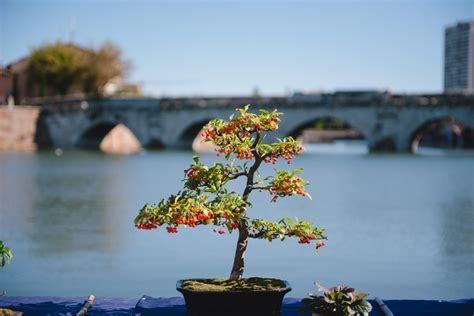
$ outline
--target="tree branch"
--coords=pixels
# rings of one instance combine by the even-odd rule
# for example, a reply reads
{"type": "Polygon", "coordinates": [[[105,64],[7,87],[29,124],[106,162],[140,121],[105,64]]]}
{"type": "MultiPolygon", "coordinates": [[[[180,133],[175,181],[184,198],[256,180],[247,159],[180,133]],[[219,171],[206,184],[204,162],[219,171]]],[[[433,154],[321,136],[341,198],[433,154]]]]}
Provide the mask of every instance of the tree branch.
{"type": "Polygon", "coordinates": [[[241,143],[243,143],[244,142],[242,138],[240,137],[239,132],[236,132],[235,134],[241,143]]]}
{"type": "Polygon", "coordinates": [[[254,234],[250,233],[249,232],[249,237],[252,238],[256,239],[262,237],[265,233],[267,231],[262,231],[264,230],[260,231],[259,232],[254,234]]]}
{"type": "Polygon", "coordinates": [[[261,134],[257,132],[256,135],[255,141],[254,142],[251,147],[251,150],[255,150],[260,140],[261,136],[261,134]]]}
{"type": "Polygon", "coordinates": [[[241,176],[245,176],[249,173],[245,172],[241,172],[239,173],[233,174],[228,176],[229,181],[230,180],[233,180],[239,178],[241,176]]]}
{"type": "Polygon", "coordinates": [[[254,186],[253,185],[252,190],[268,190],[271,186],[262,187],[254,186]]]}

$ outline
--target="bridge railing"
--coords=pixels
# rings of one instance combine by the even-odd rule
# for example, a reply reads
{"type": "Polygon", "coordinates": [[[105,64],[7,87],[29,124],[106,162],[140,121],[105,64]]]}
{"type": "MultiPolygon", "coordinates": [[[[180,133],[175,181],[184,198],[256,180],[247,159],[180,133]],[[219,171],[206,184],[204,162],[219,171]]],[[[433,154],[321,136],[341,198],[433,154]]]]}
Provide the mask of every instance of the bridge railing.
{"type": "Polygon", "coordinates": [[[91,109],[97,110],[123,107],[128,110],[131,107],[160,109],[165,110],[172,110],[200,108],[233,108],[249,104],[259,107],[275,108],[292,107],[349,107],[354,106],[358,107],[365,106],[369,107],[376,106],[402,107],[409,106],[474,106],[474,95],[393,95],[382,94],[368,95],[353,95],[347,94],[343,95],[335,93],[336,94],[323,94],[318,98],[312,98],[306,99],[290,97],[207,97],[171,98],[68,98],[45,101],[39,104],[43,110],[54,112],[81,111],[85,111],[91,109]]]}

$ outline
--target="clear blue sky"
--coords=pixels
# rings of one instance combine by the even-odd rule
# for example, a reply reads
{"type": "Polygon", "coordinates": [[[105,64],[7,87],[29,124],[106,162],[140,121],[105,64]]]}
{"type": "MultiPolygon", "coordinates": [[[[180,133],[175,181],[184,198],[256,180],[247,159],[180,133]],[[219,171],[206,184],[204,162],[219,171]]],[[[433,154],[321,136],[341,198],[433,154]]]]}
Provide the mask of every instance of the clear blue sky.
{"type": "Polygon", "coordinates": [[[248,94],[257,86],[263,94],[283,94],[287,91],[302,90],[373,89],[389,89],[396,92],[438,92],[442,90],[444,28],[461,20],[474,19],[474,0],[338,1],[199,1],[78,1],[65,0],[49,1],[0,0],[0,63],[5,65],[28,54],[31,49],[43,43],[69,39],[69,27],[71,19],[75,20],[75,40],[82,45],[98,45],[105,40],[111,40],[121,47],[125,56],[134,66],[128,79],[143,83],[147,95],[196,95],[248,94]]]}

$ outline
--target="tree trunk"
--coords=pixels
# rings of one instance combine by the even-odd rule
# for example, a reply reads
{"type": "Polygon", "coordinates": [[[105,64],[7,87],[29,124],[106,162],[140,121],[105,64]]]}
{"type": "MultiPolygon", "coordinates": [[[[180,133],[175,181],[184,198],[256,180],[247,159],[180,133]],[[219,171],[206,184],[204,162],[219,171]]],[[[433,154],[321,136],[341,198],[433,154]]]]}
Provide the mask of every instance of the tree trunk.
{"type": "Polygon", "coordinates": [[[234,257],[234,261],[232,269],[230,276],[230,280],[238,280],[242,279],[243,274],[244,270],[244,258],[248,242],[248,234],[247,227],[240,227],[239,230],[239,237],[237,242],[235,255],[234,257]]]}
{"type": "MultiPolygon", "coordinates": [[[[244,270],[244,258],[247,247],[249,234],[248,229],[246,224],[241,224],[239,227],[239,235],[237,243],[236,248],[232,270],[229,279],[232,280],[238,280],[242,279],[243,274],[244,270]]],[[[252,191],[252,187],[254,183],[254,175],[256,171],[260,165],[263,159],[261,156],[258,156],[255,162],[248,172],[247,177],[247,181],[245,189],[242,195],[244,201],[247,202],[250,194],[252,191]]],[[[256,156],[255,147],[261,137],[258,135],[255,142],[253,151],[256,156]]],[[[247,210],[245,207],[241,215],[245,218],[247,210]]]]}

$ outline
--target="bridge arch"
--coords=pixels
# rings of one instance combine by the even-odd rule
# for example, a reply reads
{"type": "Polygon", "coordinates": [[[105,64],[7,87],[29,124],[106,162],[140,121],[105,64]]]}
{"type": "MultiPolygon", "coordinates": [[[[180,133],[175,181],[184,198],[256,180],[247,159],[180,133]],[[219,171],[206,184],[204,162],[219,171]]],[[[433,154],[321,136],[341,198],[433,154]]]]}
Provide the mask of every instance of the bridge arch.
{"type": "Polygon", "coordinates": [[[320,116],[313,119],[304,121],[295,127],[289,132],[287,136],[291,136],[296,138],[302,135],[305,130],[314,128],[316,129],[321,128],[321,129],[325,128],[333,130],[346,130],[351,129],[355,130],[359,133],[361,138],[365,138],[364,133],[357,128],[353,126],[345,120],[340,119],[336,117],[330,116],[320,116]]]}
{"type": "Polygon", "coordinates": [[[35,134],[34,141],[36,144],[38,149],[47,149],[53,147],[53,141],[51,135],[50,129],[47,120],[47,115],[42,111],[39,115],[36,122],[36,132],[35,134]]]}
{"type": "Polygon", "coordinates": [[[364,115],[357,115],[356,111],[354,114],[351,110],[347,111],[343,109],[329,111],[326,109],[317,109],[316,113],[298,112],[297,116],[291,115],[285,115],[284,120],[288,119],[284,122],[285,136],[297,136],[305,129],[312,127],[316,122],[329,121],[336,122],[342,126],[356,130],[360,133],[362,138],[366,139],[369,138],[372,128],[371,124],[367,124],[367,117],[364,115]]]}
{"type": "Polygon", "coordinates": [[[200,119],[192,122],[188,125],[182,129],[182,131],[179,136],[178,141],[178,147],[190,149],[192,148],[195,149],[196,145],[200,143],[200,133],[204,126],[210,122],[214,118],[208,117],[210,118],[200,119]]]}
{"type": "Polygon", "coordinates": [[[148,149],[155,150],[160,150],[165,148],[165,146],[161,138],[157,137],[151,137],[149,141],[147,143],[145,147],[148,149]]]}
{"type": "Polygon", "coordinates": [[[358,128],[357,125],[344,118],[331,115],[319,115],[308,119],[300,120],[298,124],[293,124],[284,136],[291,136],[303,142],[310,151],[315,150],[319,152],[325,152],[332,153],[336,152],[355,153],[367,153],[369,149],[367,140],[365,135],[365,131],[358,128]],[[345,142],[334,142],[342,139],[345,142]],[[312,147],[317,144],[317,147],[312,147]]]}
{"type": "Polygon", "coordinates": [[[131,129],[124,124],[116,121],[105,120],[92,123],[84,128],[77,139],[76,146],[80,148],[91,149],[100,149],[107,152],[118,153],[130,153],[139,151],[142,145],[131,129]],[[118,134],[113,135],[113,131],[118,131],[118,134]]]}
{"type": "Polygon", "coordinates": [[[474,131],[472,127],[467,124],[464,120],[453,116],[441,116],[432,118],[420,124],[411,132],[410,139],[410,148],[412,153],[416,153],[419,147],[423,144],[437,148],[454,148],[458,149],[474,147],[474,131]]]}

